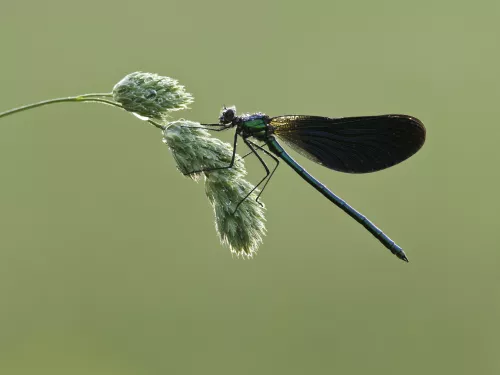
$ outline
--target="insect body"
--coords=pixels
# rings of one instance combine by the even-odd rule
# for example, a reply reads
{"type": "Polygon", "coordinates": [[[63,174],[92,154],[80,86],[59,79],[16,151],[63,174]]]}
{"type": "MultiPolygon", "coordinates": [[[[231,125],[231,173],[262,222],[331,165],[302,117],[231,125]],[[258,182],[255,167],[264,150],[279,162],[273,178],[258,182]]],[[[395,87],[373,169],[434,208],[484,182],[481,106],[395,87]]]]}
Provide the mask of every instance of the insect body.
{"type": "Polygon", "coordinates": [[[304,156],[313,161],[333,170],[349,173],[366,173],[381,170],[397,164],[410,157],[421,148],[425,140],[426,132],[424,125],[417,119],[411,116],[394,114],[374,116],[334,118],[300,115],[291,115],[271,117],[261,113],[238,116],[234,107],[224,108],[217,124],[206,124],[206,126],[217,126],[219,131],[235,127],[233,159],[230,165],[222,168],[231,168],[234,162],[237,139],[239,135],[262,163],[266,171],[266,176],[257,184],[255,189],[267,179],[260,193],[263,191],[277,167],[280,159],[292,168],[307,182],[328,199],[362,225],[395,255],[404,261],[408,260],[403,250],[368,219],[349,205],[311,175],[289,155],[277,140],[276,136],[304,156]],[[265,152],[277,162],[275,167],[271,172],[257,151],[265,152]],[[260,145],[253,142],[252,138],[264,143],[260,145]],[[268,151],[262,146],[267,146],[268,151]]]}

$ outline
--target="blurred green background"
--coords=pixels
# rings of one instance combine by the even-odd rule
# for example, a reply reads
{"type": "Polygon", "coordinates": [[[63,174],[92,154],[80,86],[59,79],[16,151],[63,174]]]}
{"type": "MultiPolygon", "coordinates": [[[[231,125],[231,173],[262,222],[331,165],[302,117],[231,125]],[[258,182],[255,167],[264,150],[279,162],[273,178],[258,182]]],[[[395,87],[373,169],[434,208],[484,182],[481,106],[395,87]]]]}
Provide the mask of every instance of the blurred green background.
{"type": "MultiPolygon", "coordinates": [[[[335,116],[405,113],[421,118],[429,134],[424,149],[403,164],[371,175],[338,174],[293,154],[310,172],[372,220],[405,249],[411,263],[403,264],[361,227],[283,165],[265,193],[268,235],[256,258],[248,261],[234,258],[218,241],[203,186],[180,176],[159,131],[124,112],[105,106],[89,104],[58,104],[0,120],[0,193],[0,374],[123,374],[484,374],[500,374],[500,285],[498,233],[499,188],[498,165],[500,61],[498,1],[244,1],[33,1],[2,0],[0,16],[1,64],[0,110],[48,98],[108,90],[127,73],[141,69],[178,78],[196,98],[191,111],[178,114],[195,121],[216,122],[221,104],[235,104],[241,112],[263,111],[271,115],[296,113],[335,116]]],[[[247,164],[252,182],[258,181],[263,171],[253,160],[247,164]]],[[[230,141],[233,132],[216,135],[230,141]]]]}

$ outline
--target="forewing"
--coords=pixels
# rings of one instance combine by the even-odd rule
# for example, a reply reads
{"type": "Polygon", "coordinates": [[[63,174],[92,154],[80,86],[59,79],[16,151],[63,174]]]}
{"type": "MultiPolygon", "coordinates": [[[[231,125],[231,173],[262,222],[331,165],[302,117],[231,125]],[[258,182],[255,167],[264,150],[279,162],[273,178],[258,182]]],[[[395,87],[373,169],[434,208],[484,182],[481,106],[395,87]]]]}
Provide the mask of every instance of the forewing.
{"type": "Polygon", "coordinates": [[[420,149],[425,141],[426,131],[424,125],[416,118],[405,115],[390,114],[390,115],[337,118],[332,118],[315,116],[295,115],[280,116],[271,119],[270,124],[274,129],[274,133],[292,148],[304,156],[333,170],[350,173],[366,173],[381,170],[397,164],[410,157],[420,149]]]}

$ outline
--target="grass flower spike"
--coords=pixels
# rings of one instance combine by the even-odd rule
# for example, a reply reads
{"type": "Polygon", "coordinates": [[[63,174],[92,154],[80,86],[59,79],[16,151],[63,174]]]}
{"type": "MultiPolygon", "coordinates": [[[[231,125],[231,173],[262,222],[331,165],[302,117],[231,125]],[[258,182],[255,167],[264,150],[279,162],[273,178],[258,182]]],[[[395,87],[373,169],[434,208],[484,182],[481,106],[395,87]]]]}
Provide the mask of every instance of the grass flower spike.
{"type": "MultiPolygon", "coordinates": [[[[170,112],[185,109],[195,100],[176,79],[151,73],[135,72],[126,76],[115,85],[112,92],[104,93],[94,93],[46,100],[16,108],[0,113],[0,118],[50,104],[69,102],[89,102],[106,104],[125,110],[148,122],[163,131],[164,142],[168,144],[174,155],[180,170],[186,172],[228,165],[232,156],[232,149],[230,145],[210,136],[206,130],[189,128],[185,126],[197,127],[201,124],[188,121],[178,121],[165,125],[170,112]]],[[[228,245],[234,254],[251,257],[261,243],[265,233],[263,208],[255,200],[257,195],[253,194],[244,201],[234,213],[236,206],[253,187],[244,177],[246,172],[240,157],[231,169],[189,175],[196,180],[204,177],[206,194],[214,209],[216,226],[221,242],[228,245]]]]}
{"type": "MultiPolygon", "coordinates": [[[[234,211],[238,203],[244,199],[253,186],[243,178],[246,174],[242,158],[237,157],[233,168],[188,175],[195,180],[204,177],[206,194],[214,210],[216,229],[222,243],[228,245],[232,253],[246,257],[252,257],[261,243],[265,234],[264,215],[264,208],[256,202],[256,191],[243,201],[236,212],[234,211]]],[[[164,141],[170,148],[181,172],[185,174],[192,171],[229,165],[232,155],[232,146],[212,137],[205,129],[199,128],[200,124],[185,120],[179,120],[169,124],[164,131],[164,141]]]]}
{"type": "Polygon", "coordinates": [[[148,119],[159,120],[163,120],[168,116],[168,112],[186,109],[194,100],[191,94],[185,91],[184,86],[180,85],[177,80],[167,77],[151,73],[135,72],[126,76],[114,86],[112,95],[115,101],[121,104],[124,109],[137,114],[148,119]]]}

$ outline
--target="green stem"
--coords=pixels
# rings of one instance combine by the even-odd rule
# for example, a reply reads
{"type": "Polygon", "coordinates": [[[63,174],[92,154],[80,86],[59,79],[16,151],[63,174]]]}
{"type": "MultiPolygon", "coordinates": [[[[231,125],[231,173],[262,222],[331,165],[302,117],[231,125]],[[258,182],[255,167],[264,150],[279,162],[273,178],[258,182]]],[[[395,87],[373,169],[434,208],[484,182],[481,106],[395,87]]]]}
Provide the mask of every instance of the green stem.
{"type": "Polygon", "coordinates": [[[0,118],[27,110],[47,105],[56,103],[69,102],[98,102],[122,108],[120,104],[113,101],[102,98],[103,97],[112,97],[112,93],[93,93],[91,94],[86,94],[75,96],[63,98],[59,98],[42,101],[19,107],[0,113],[0,118]]]}
{"type": "MultiPolygon", "coordinates": [[[[111,100],[105,99],[103,97],[111,97],[114,95],[111,93],[91,93],[71,97],[59,98],[51,99],[34,103],[19,107],[0,113],[0,118],[17,113],[25,111],[31,109],[47,105],[56,103],[71,102],[93,102],[102,103],[117,107],[123,109],[121,104],[111,100]]],[[[164,130],[165,126],[153,120],[148,120],[148,122],[157,128],[164,130]]]]}
{"type": "Polygon", "coordinates": [[[159,129],[163,130],[167,129],[165,128],[167,127],[153,120],[148,120],[148,122],[154,126],[159,129]]]}
{"type": "Polygon", "coordinates": [[[81,97],[113,97],[113,93],[88,93],[90,94],[85,94],[79,96],[81,97]]]}

